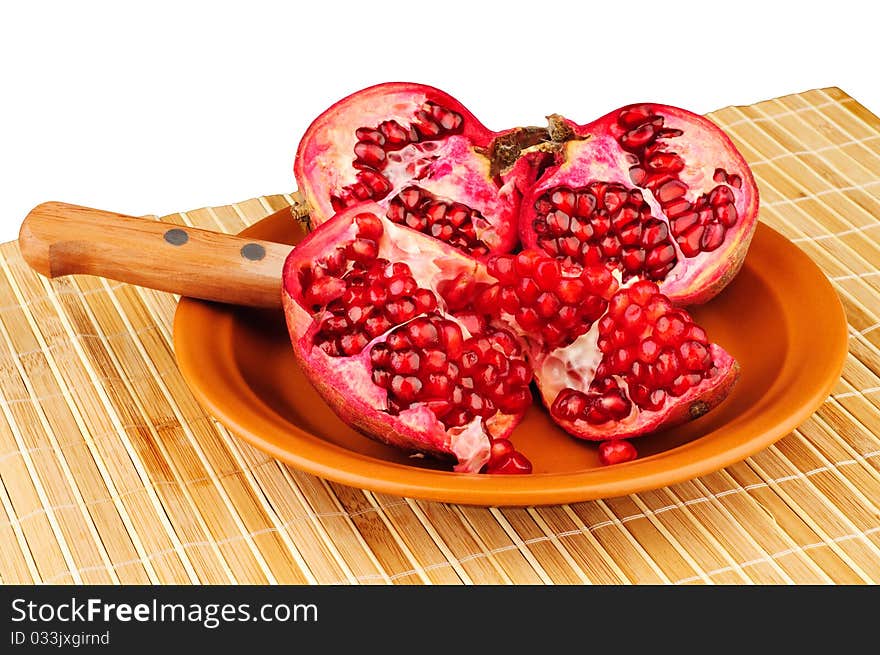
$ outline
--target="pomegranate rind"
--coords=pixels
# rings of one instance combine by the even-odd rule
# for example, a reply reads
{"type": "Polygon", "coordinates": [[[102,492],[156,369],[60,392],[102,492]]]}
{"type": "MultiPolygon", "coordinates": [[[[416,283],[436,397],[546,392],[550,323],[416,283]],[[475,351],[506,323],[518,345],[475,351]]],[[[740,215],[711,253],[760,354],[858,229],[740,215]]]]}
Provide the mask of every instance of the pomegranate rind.
{"type": "Polygon", "coordinates": [[[580,439],[595,441],[633,438],[673,427],[701,417],[716,407],[729,395],[741,375],[739,364],[722,348],[716,344],[710,344],[710,350],[717,372],[679,397],[668,396],[664,406],[657,411],[637,410],[634,405],[632,415],[626,419],[595,425],[581,419],[572,421],[559,418],[549,411],[558,392],[544,393],[548,386],[542,378],[536,375],[536,383],[541,393],[541,397],[553,420],[571,435],[580,439]]]}
{"type": "Polygon", "coordinates": [[[741,269],[757,224],[759,204],[759,192],[750,168],[727,134],[709,119],[680,108],[654,103],[638,103],[619,108],[588,124],[580,125],[564,119],[564,125],[576,136],[562,145],[555,165],[548,168],[523,199],[520,212],[520,236],[525,248],[540,248],[533,224],[536,215],[535,202],[549,189],[564,186],[576,189],[595,181],[618,183],[630,189],[640,189],[655,218],[670,223],[654,194],[646,188],[635,185],[630,177],[631,157],[617,141],[622,131],[617,121],[621,112],[638,107],[646,108],[664,117],[664,128],[684,130],[684,135],[666,140],[669,149],[679,154],[687,165],[678,177],[690,187],[684,197],[691,201],[716,186],[713,176],[718,167],[741,177],[741,187],[733,190],[738,218],[737,223],[727,230],[721,246],[710,252],[703,252],[693,257],[685,257],[673,238],[678,262],[663,280],[657,280],[661,292],[678,305],[702,304],[721,292],[741,269]]]}
{"type": "MultiPolygon", "coordinates": [[[[373,203],[365,203],[345,210],[309,234],[291,253],[285,261],[282,276],[282,303],[295,359],[303,372],[324,400],[345,423],[367,436],[407,451],[423,453],[455,461],[455,471],[478,472],[489,460],[491,440],[508,437],[524,415],[499,413],[487,418],[485,430],[477,417],[467,425],[447,430],[426,406],[414,406],[395,416],[385,412],[387,392],[372,382],[369,350],[374,343],[384,340],[386,335],[377,336],[360,354],[350,357],[331,357],[314,344],[313,338],[319,326],[313,314],[303,303],[303,292],[298,273],[303,265],[307,265],[325,255],[335,246],[354,238],[358,230],[353,218],[364,211],[383,216],[381,208],[373,203]]],[[[441,242],[381,218],[385,232],[379,242],[379,256],[394,261],[407,261],[421,286],[431,286],[437,277],[450,277],[461,271],[470,271],[478,280],[484,275],[482,264],[441,242]]]]}
{"type": "Polygon", "coordinates": [[[395,170],[390,164],[384,172],[390,176],[391,191],[378,201],[386,210],[390,200],[405,187],[415,185],[442,199],[462,203],[481,213],[486,220],[475,226],[477,236],[491,252],[508,252],[518,244],[517,220],[521,195],[515,178],[504,180],[500,186],[491,169],[491,160],[483,153],[499,133],[489,130],[465,107],[449,94],[428,85],[404,82],[393,82],[375,85],[351,94],[335,103],[312,122],[299,143],[294,164],[294,177],[310,211],[310,225],[315,228],[330,219],[335,213],[330,196],[347,185],[356,182],[357,169],[353,166],[356,131],[359,127],[373,127],[386,120],[394,120],[406,126],[426,100],[462,115],[463,121],[460,132],[434,140],[439,146],[430,156],[438,155],[418,177],[395,170]]]}

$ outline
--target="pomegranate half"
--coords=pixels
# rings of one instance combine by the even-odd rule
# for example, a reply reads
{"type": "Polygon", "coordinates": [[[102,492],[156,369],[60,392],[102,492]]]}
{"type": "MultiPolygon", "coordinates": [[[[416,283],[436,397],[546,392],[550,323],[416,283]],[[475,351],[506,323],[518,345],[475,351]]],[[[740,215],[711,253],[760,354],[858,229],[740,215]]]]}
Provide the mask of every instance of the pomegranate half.
{"type": "Polygon", "coordinates": [[[283,305],[295,356],[311,383],[344,421],[373,438],[404,449],[454,459],[456,471],[478,472],[486,465],[490,472],[530,472],[531,466],[507,439],[532,401],[528,385],[533,376],[519,340],[508,330],[488,324],[482,316],[452,311],[439,290],[448,293],[461,275],[479,281],[489,280],[483,264],[446,244],[386,219],[386,209],[375,203],[362,203],[336,215],[311,233],[290,253],[283,269],[283,305]]]}
{"type": "Polygon", "coordinates": [[[557,115],[550,116],[550,133],[557,146],[543,150],[554,153],[553,160],[523,199],[520,220],[521,237],[525,248],[536,248],[569,262],[585,265],[604,263],[618,270],[624,283],[634,278],[656,282],[662,292],[678,305],[704,303],[722,290],[739,271],[757,223],[759,193],[747,163],[724,132],[707,119],[682,109],[658,104],[640,104],[623,107],[583,126],[557,115]]]}
{"type": "Polygon", "coordinates": [[[330,219],[335,212],[364,201],[376,201],[388,219],[439,239],[474,256],[512,251],[519,241],[517,224],[522,192],[517,187],[526,186],[529,169],[515,165],[521,150],[545,138],[546,128],[518,128],[497,133],[486,128],[460,102],[444,92],[430,86],[402,82],[381,84],[356,92],[334,104],[314,120],[299,143],[293,172],[308,206],[312,228],[330,219]]]}

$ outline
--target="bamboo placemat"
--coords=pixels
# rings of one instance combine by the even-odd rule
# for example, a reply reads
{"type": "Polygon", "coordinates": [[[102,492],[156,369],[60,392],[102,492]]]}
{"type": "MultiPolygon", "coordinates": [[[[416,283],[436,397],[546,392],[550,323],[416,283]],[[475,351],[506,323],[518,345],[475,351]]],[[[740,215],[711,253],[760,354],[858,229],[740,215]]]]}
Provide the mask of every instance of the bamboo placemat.
{"type": "MultiPolygon", "coordinates": [[[[284,466],[234,437],[197,404],[175,366],[171,330],[174,296],[86,276],[47,281],[29,271],[14,242],[0,245],[0,578],[5,583],[756,583],[878,583],[880,575],[880,351],[880,120],[839,89],[827,88],[715,112],[709,116],[727,130],[754,168],[762,195],[761,219],[795,242],[823,268],[843,300],[850,325],[850,352],[841,381],[821,408],[795,432],[745,462],[686,483],[626,497],[543,508],[475,508],[387,496],[338,485],[284,466]]],[[[168,216],[161,220],[234,232],[293,201],[286,194],[168,216]]]]}

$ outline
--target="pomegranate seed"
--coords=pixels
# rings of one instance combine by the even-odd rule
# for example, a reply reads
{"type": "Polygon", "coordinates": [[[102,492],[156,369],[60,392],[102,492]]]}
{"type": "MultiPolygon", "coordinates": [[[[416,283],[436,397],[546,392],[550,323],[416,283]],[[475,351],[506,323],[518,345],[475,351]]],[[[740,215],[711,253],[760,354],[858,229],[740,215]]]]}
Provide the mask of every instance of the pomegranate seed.
{"type": "Polygon", "coordinates": [[[387,347],[394,351],[399,351],[410,348],[411,345],[404,331],[400,330],[397,330],[389,334],[386,340],[387,347]]]}
{"type": "Polygon", "coordinates": [[[415,376],[394,375],[391,380],[390,389],[399,399],[405,402],[413,402],[417,397],[422,388],[422,382],[415,376]]]}
{"type": "Polygon", "coordinates": [[[728,177],[728,183],[735,188],[739,189],[742,185],[742,179],[739,175],[735,174],[728,177]]]}
{"type": "Polygon", "coordinates": [[[376,241],[383,235],[384,231],[381,220],[375,215],[371,213],[362,213],[354,217],[358,228],[358,236],[371,240],[376,241]]]}
{"type": "Polygon", "coordinates": [[[347,287],[344,281],[334,277],[325,276],[314,280],[304,294],[307,306],[319,308],[328,304],[333,300],[340,297],[345,291],[347,287]]]}
{"type": "Polygon", "coordinates": [[[507,285],[515,284],[518,279],[514,266],[513,256],[509,255],[496,255],[489,258],[487,262],[488,273],[500,281],[502,284],[507,285]]]}
{"type": "Polygon", "coordinates": [[[322,330],[332,334],[339,334],[348,330],[350,326],[346,316],[334,316],[336,315],[329,317],[322,323],[322,330]]]}
{"type": "Polygon", "coordinates": [[[345,248],[346,256],[351,260],[362,263],[371,263],[378,255],[378,245],[373,239],[357,238],[345,248]]]}
{"type": "Polygon", "coordinates": [[[452,311],[466,307],[472,301],[475,285],[475,281],[472,275],[467,272],[463,272],[451,280],[444,280],[439,283],[438,290],[440,294],[446,302],[448,309],[452,311]]]}
{"type": "Polygon", "coordinates": [[[664,349],[658,357],[655,366],[656,381],[658,386],[666,386],[672,382],[679,374],[680,364],[678,357],[672,349],[664,349]]]}
{"type": "Polygon", "coordinates": [[[388,149],[398,149],[410,142],[409,133],[400,124],[393,120],[388,120],[379,124],[378,129],[382,134],[386,141],[386,145],[388,149]]]}
{"type": "Polygon", "coordinates": [[[461,352],[463,343],[463,336],[460,327],[455,323],[451,321],[445,321],[441,324],[440,333],[440,343],[445,350],[448,356],[455,357],[461,352]]]}
{"type": "Polygon", "coordinates": [[[424,348],[437,345],[439,342],[439,333],[436,326],[428,318],[420,318],[413,321],[406,326],[407,333],[410,341],[413,345],[419,348],[424,348]]]}
{"type": "Polygon", "coordinates": [[[571,305],[577,305],[583,299],[586,289],[586,285],[581,279],[563,278],[559,282],[556,292],[560,300],[565,303],[571,305]]]}
{"type": "Polygon", "coordinates": [[[613,465],[631,461],[637,458],[637,452],[635,448],[629,441],[622,439],[618,439],[601,442],[599,446],[599,460],[602,465],[613,465]]]}
{"type": "Polygon", "coordinates": [[[318,340],[316,337],[315,345],[327,355],[333,357],[337,357],[342,355],[337,339],[318,340]]]}
{"type": "Polygon", "coordinates": [[[539,315],[544,318],[548,319],[554,316],[560,306],[559,299],[553,293],[543,292],[536,300],[536,308],[539,315]]]}
{"type": "Polygon", "coordinates": [[[385,316],[370,316],[364,323],[364,329],[370,338],[375,338],[390,329],[392,325],[385,316]]]}
{"type": "Polygon", "coordinates": [[[433,292],[427,289],[417,289],[412,296],[418,312],[423,313],[433,312],[437,306],[437,301],[433,292]]]}
{"type": "Polygon", "coordinates": [[[624,311],[620,319],[621,325],[627,329],[631,329],[641,326],[645,318],[643,309],[637,304],[630,304],[624,311]]]}
{"type": "Polygon", "coordinates": [[[534,250],[526,250],[517,254],[514,259],[514,268],[518,276],[532,276],[538,263],[546,259],[546,255],[534,250]]]}
{"type": "Polygon", "coordinates": [[[537,262],[535,267],[534,278],[540,288],[545,291],[551,291],[555,289],[560,280],[561,272],[559,262],[554,259],[537,262]]]}
{"type": "Polygon", "coordinates": [[[510,370],[507,379],[508,384],[515,386],[516,384],[523,385],[528,384],[531,378],[531,372],[528,366],[521,360],[517,359],[512,361],[510,365],[510,370]]]}
{"type": "Polygon", "coordinates": [[[557,210],[552,212],[546,216],[545,223],[547,227],[547,231],[554,236],[560,236],[566,233],[569,229],[571,222],[571,218],[568,214],[561,210],[557,210]]]}
{"type": "Polygon", "coordinates": [[[589,402],[586,395],[576,390],[570,388],[566,388],[558,394],[551,407],[551,413],[558,418],[563,420],[574,421],[582,417],[588,406],[589,402]]]}
{"type": "Polygon", "coordinates": [[[415,316],[416,310],[415,303],[410,299],[405,297],[389,301],[386,305],[385,309],[386,315],[393,323],[402,323],[409,320],[415,316]]]}
{"type": "Polygon", "coordinates": [[[339,346],[343,353],[349,356],[357,354],[363,350],[369,342],[367,335],[362,332],[356,332],[354,333],[342,335],[339,339],[339,346]]]}
{"type": "Polygon", "coordinates": [[[500,460],[516,451],[511,441],[507,439],[494,439],[491,444],[490,449],[489,467],[500,461],[500,460]]]}
{"type": "Polygon", "coordinates": [[[447,364],[447,356],[444,351],[436,349],[425,349],[422,353],[422,369],[427,372],[442,372],[446,370],[447,364]]]}
{"type": "Polygon", "coordinates": [[[714,214],[717,220],[724,226],[729,228],[734,226],[739,218],[734,203],[726,203],[728,204],[720,205],[714,208],[714,214]]]}
{"type": "Polygon", "coordinates": [[[709,342],[705,331],[700,327],[694,324],[687,325],[687,327],[683,338],[689,340],[698,342],[704,345],[708,345],[709,342]]]}
{"type": "Polygon", "coordinates": [[[686,163],[677,154],[662,152],[653,155],[647,159],[646,164],[649,169],[656,171],[663,171],[671,173],[677,173],[684,169],[686,163]]]}
{"type": "Polygon", "coordinates": [[[382,388],[386,389],[390,386],[391,376],[391,372],[377,368],[372,371],[371,378],[374,384],[382,388]]]}
{"type": "Polygon", "coordinates": [[[673,179],[665,183],[656,190],[655,195],[661,204],[669,203],[681,197],[687,192],[688,188],[685,183],[677,179],[673,179]]]}
{"type": "Polygon", "coordinates": [[[440,135],[442,130],[439,124],[435,122],[429,113],[419,109],[416,113],[412,122],[412,126],[421,137],[425,139],[433,139],[440,135]]]}
{"type": "Polygon", "coordinates": [[[524,303],[529,304],[534,303],[541,291],[534,279],[525,277],[520,280],[516,288],[516,292],[519,299],[524,303]]]}
{"type": "Polygon", "coordinates": [[[532,472],[532,463],[521,453],[517,451],[502,458],[496,463],[487,468],[487,473],[494,474],[528,474],[532,472]]]}
{"type": "Polygon", "coordinates": [[[631,128],[636,127],[654,116],[653,112],[648,105],[638,105],[640,106],[631,107],[624,110],[618,115],[618,122],[622,127],[631,128]]]}
{"type": "Polygon", "coordinates": [[[720,183],[727,181],[727,175],[725,170],[720,168],[716,168],[713,175],[713,181],[720,183]]]}
{"type": "Polygon", "coordinates": [[[645,261],[645,253],[643,250],[636,248],[624,248],[621,257],[621,261],[626,270],[634,274],[641,270],[645,261]]]}
{"type": "Polygon", "coordinates": [[[685,330],[685,323],[679,318],[675,317],[670,313],[658,319],[655,325],[654,334],[661,343],[670,344],[678,344],[684,336],[685,330]]]}
{"type": "Polygon", "coordinates": [[[420,360],[419,354],[413,350],[407,350],[403,351],[395,351],[390,353],[389,358],[389,367],[393,372],[401,374],[413,374],[419,372],[420,360]]]}
{"type": "Polygon", "coordinates": [[[648,338],[639,343],[637,353],[639,360],[647,364],[654,363],[660,353],[661,349],[660,345],[655,340],[648,338]]]}
{"type": "Polygon", "coordinates": [[[729,187],[722,185],[718,185],[709,194],[708,199],[709,203],[713,208],[735,202],[733,194],[729,187]]]}
{"type": "Polygon", "coordinates": [[[679,236],[676,239],[684,255],[688,257],[696,256],[700,252],[702,235],[703,237],[704,227],[698,224],[692,227],[679,236]]]}
{"type": "Polygon", "coordinates": [[[630,401],[619,391],[612,391],[604,394],[597,399],[595,407],[599,408],[602,412],[613,420],[621,420],[630,414],[632,405],[630,401]]]}
{"type": "Polygon", "coordinates": [[[424,395],[427,397],[443,399],[448,398],[452,387],[452,384],[448,376],[437,372],[427,373],[424,388],[424,395]]]}
{"type": "Polygon", "coordinates": [[[710,355],[707,346],[697,341],[685,341],[679,347],[679,353],[686,368],[692,371],[700,371],[706,369],[711,363],[710,355]]]}
{"type": "Polygon", "coordinates": [[[447,217],[451,224],[456,227],[461,227],[470,216],[470,210],[464,205],[456,203],[456,204],[451,205],[447,212],[447,217]]]}
{"type": "Polygon", "coordinates": [[[622,135],[619,140],[620,144],[627,150],[636,150],[643,147],[656,137],[656,127],[650,123],[645,123],[631,130],[622,135]]]}
{"type": "Polygon", "coordinates": [[[381,146],[375,143],[363,141],[360,141],[354,145],[354,152],[360,161],[369,166],[376,169],[381,169],[385,164],[386,153],[381,146]]]}
{"type": "Polygon", "coordinates": [[[724,240],[726,230],[724,226],[716,223],[707,225],[701,239],[700,244],[703,251],[708,252],[714,251],[721,246],[724,240]]]}
{"type": "Polygon", "coordinates": [[[520,307],[515,314],[515,319],[523,329],[527,331],[540,329],[542,322],[542,320],[534,309],[530,307],[520,307]]]}
{"type": "Polygon", "coordinates": [[[561,188],[553,191],[550,195],[550,200],[555,207],[570,216],[574,211],[576,198],[574,192],[566,188],[561,188]]]}

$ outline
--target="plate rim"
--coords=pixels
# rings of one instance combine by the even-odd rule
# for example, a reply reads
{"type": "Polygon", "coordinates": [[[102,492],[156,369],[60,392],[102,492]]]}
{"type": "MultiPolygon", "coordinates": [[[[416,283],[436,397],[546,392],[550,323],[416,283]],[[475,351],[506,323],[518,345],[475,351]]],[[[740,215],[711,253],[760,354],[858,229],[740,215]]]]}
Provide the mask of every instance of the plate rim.
{"type": "MultiPolygon", "coordinates": [[[[615,475],[609,475],[609,469],[595,468],[563,473],[536,473],[526,476],[512,476],[458,473],[414,467],[361,454],[325,440],[286,420],[284,429],[277,428],[252,406],[242,401],[237,412],[218,399],[195,373],[194,349],[200,345],[186,329],[187,321],[197,318],[199,312],[223,310],[230,321],[235,314],[217,303],[182,297],[175,310],[173,325],[174,354],[180,371],[189,388],[206,411],[215,417],[235,435],[278,460],[298,469],[332,481],[377,492],[436,501],[485,506],[533,506],[585,501],[640,492],[678,483],[717,471],[761,451],[798,427],[822,405],[839,380],[848,352],[848,326],[842,301],[825,274],[806,253],[770,226],[760,222],[757,228],[786,243],[815,275],[828,301],[829,325],[836,333],[829,349],[821,384],[816,384],[783,419],[763,430],[718,450],[716,430],[684,444],[614,467],[615,475]],[[291,446],[284,448],[260,433],[266,430],[289,441],[291,446]],[[658,467],[657,463],[670,458],[677,464],[672,467],[658,467]],[[679,461],[683,451],[692,456],[689,461],[679,461]]],[[[238,234],[246,237],[261,224],[274,218],[273,213],[238,234]]],[[[265,412],[277,413],[253,393],[265,412]]],[[[733,442],[732,435],[721,433],[724,440],[733,442]]]]}

